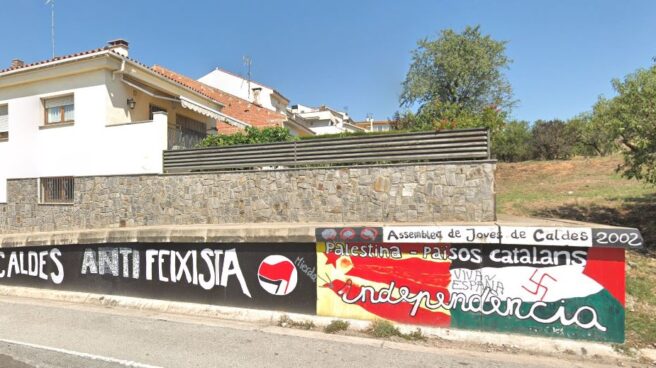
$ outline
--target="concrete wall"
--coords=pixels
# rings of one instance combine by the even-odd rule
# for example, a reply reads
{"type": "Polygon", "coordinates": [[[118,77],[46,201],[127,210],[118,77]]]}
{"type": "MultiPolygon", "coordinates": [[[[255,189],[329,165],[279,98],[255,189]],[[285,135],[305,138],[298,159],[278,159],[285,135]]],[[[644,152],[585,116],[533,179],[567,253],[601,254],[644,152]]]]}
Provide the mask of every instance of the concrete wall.
{"type": "Polygon", "coordinates": [[[12,233],[145,225],[289,222],[399,222],[494,221],[494,163],[471,163],[453,164],[292,170],[183,175],[80,177],[75,179],[75,203],[71,205],[38,205],[37,179],[8,180],[9,203],[0,206],[0,233],[12,233]]]}
{"type": "MultiPolygon", "coordinates": [[[[634,241],[642,239],[637,229],[611,227],[567,221],[516,219],[509,221],[499,221],[477,224],[466,222],[426,226],[417,225],[365,226],[355,223],[191,225],[47,232],[35,234],[0,234],[0,294],[39,297],[49,295],[59,300],[69,300],[66,291],[80,292],[84,300],[101,300],[110,295],[199,303],[205,308],[215,305],[271,310],[343,319],[380,320],[406,324],[490,331],[620,343],[624,341],[625,304],[625,248],[636,248],[634,241]]],[[[140,304],[158,304],[143,299],[140,304]]]]}

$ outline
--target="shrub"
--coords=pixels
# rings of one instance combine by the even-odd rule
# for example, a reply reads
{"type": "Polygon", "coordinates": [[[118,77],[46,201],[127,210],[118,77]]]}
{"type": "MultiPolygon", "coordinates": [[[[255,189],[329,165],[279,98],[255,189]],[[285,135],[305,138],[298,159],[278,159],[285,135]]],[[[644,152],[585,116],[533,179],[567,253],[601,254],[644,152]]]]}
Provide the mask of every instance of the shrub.
{"type": "Polygon", "coordinates": [[[258,144],[282,142],[292,141],[298,139],[292,135],[288,129],[283,127],[269,127],[261,129],[251,127],[247,127],[244,131],[228,135],[220,134],[207,136],[204,140],[199,143],[199,147],[204,147],[227,146],[245,144],[258,144]]]}
{"type": "Polygon", "coordinates": [[[384,338],[394,336],[401,336],[401,332],[393,324],[388,321],[384,320],[373,320],[366,332],[375,337],[384,338]]]}
{"type": "Polygon", "coordinates": [[[500,161],[513,162],[523,161],[531,159],[531,143],[532,135],[528,123],[524,121],[511,121],[504,126],[497,134],[492,137],[492,152],[500,161]]]}
{"type": "Polygon", "coordinates": [[[414,331],[409,333],[403,333],[396,327],[390,322],[385,320],[373,320],[365,332],[375,337],[382,338],[386,338],[394,336],[400,337],[407,340],[414,341],[424,341],[428,338],[424,336],[420,328],[418,328],[414,331]]]}
{"type": "Polygon", "coordinates": [[[401,337],[407,340],[418,341],[425,341],[428,337],[424,336],[420,328],[418,328],[414,331],[406,334],[402,334],[401,337]]]}
{"type": "Polygon", "coordinates": [[[576,134],[574,134],[565,122],[559,120],[543,121],[539,120],[535,122],[532,131],[532,136],[533,154],[536,158],[548,160],[561,159],[565,159],[571,156],[573,147],[577,139],[576,134]]]}
{"type": "Polygon", "coordinates": [[[311,321],[295,321],[288,316],[284,315],[279,318],[277,326],[281,327],[290,328],[294,328],[308,330],[315,328],[315,324],[311,321]]]}
{"type": "Polygon", "coordinates": [[[350,325],[349,322],[341,320],[333,320],[324,328],[324,332],[332,334],[340,331],[344,331],[348,329],[349,325],[350,325]]]}

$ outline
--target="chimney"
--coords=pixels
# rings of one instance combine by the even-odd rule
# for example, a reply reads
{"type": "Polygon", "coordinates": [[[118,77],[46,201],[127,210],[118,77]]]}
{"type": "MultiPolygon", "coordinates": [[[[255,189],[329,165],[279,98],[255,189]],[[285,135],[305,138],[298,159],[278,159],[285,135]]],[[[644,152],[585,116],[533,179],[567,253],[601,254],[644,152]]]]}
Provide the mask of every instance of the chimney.
{"type": "Polygon", "coordinates": [[[257,87],[256,88],[252,88],[253,94],[253,103],[257,105],[261,105],[260,100],[260,96],[262,89],[263,88],[257,87]]]}
{"type": "Polygon", "coordinates": [[[112,40],[107,43],[107,48],[123,56],[128,57],[129,44],[126,40],[122,39],[115,39],[117,40],[112,40]]]}
{"type": "Polygon", "coordinates": [[[13,59],[11,62],[11,69],[20,68],[24,66],[25,65],[23,61],[19,59],[13,59]]]}

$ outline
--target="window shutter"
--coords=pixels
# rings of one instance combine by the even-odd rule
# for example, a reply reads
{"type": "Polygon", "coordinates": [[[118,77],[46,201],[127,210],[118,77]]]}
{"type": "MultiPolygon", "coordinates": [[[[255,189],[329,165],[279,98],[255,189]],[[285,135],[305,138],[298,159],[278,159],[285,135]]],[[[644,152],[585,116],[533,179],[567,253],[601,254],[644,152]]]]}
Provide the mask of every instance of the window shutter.
{"type": "Polygon", "coordinates": [[[4,106],[0,106],[0,132],[8,132],[8,107],[9,106],[5,105],[4,106]]]}
{"type": "Polygon", "coordinates": [[[47,108],[51,108],[65,106],[74,104],[74,99],[73,95],[68,95],[70,96],[65,96],[48,99],[45,100],[45,107],[47,108]]]}

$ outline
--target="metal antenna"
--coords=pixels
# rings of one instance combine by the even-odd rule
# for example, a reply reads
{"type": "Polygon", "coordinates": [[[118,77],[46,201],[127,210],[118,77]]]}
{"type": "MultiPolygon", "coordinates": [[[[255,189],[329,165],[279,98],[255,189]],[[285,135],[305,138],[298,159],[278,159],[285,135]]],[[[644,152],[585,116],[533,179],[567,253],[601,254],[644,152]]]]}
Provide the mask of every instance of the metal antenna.
{"type": "Polygon", "coordinates": [[[247,73],[247,80],[248,94],[248,98],[250,101],[251,93],[251,71],[252,59],[248,56],[243,56],[243,60],[245,67],[246,65],[248,70],[247,73]]]}
{"type": "Polygon", "coordinates": [[[52,58],[56,57],[55,56],[55,0],[46,0],[45,4],[47,5],[51,5],[51,36],[52,54],[52,58]]]}

